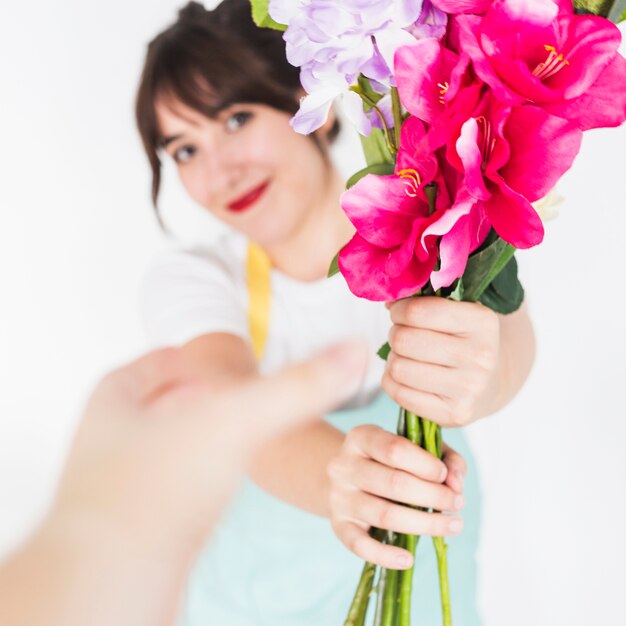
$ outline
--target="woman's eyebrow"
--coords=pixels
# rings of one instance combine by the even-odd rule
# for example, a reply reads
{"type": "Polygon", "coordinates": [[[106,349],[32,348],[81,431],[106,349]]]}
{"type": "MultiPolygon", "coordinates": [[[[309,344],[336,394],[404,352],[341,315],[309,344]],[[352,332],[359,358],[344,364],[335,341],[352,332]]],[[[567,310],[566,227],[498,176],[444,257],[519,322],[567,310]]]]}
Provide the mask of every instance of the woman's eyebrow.
{"type": "Polygon", "coordinates": [[[160,140],[160,146],[165,149],[168,145],[182,137],[183,136],[179,134],[172,136],[166,137],[160,140]]]}

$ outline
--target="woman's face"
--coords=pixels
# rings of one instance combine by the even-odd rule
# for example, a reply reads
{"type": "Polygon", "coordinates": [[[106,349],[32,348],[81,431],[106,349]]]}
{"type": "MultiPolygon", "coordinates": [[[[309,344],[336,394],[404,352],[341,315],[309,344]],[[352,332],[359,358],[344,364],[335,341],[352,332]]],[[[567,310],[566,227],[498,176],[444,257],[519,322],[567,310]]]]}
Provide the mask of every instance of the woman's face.
{"type": "Polygon", "coordinates": [[[312,140],[293,131],[289,125],[290,115],[265,105],[255,104],[238,104],[226,109],[215,119],[209,118],[178,102],[161,100],[156,103],[157,117],[165,151],[174,159],[183,185],[193,199],[221,220],[260,244],[266,246],[286,244],[315,213],[315,208],[321,202],[330,174],[330,166],[312,140]]]}

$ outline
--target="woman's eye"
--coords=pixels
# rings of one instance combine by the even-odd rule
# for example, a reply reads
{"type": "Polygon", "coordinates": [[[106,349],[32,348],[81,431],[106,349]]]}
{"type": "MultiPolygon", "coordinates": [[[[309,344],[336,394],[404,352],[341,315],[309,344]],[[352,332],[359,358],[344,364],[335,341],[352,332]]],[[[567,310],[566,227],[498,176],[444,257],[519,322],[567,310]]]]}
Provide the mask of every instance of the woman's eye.
{"type": "Polygon", "coordinates": [[[226,129],[230,132],[238,130],[241,127],[251,118],[252,114],[253,113],[242,111],[234,113],[227,118],[225,123],[226,129]]]}
{"type": "Polygon", "coordinates": [[[196,149],[192,146],[182,146],[174,151],[173,158],[176,163],[185,163],[189,161],[195,153],[196,149]]]}

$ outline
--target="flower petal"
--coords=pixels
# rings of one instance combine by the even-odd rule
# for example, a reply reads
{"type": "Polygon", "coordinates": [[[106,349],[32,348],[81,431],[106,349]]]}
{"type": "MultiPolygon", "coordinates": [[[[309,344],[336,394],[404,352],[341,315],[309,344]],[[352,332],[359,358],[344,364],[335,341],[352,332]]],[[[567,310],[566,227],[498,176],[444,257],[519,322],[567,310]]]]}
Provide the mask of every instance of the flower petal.
{"type": "Polygon", "coordinates": [[[400,47],[413,44],[416,40],[408,31],[398,28],[389,28],[389,27],[376,33],[375,37],[377,46],[383,58],[390,69],[394,67],[394,56],[396,52],[400,47]]]}
{"type": "Polygon", "coordinates": [[[522,104],[525,99],[506,86],[495,71],[489,59],[481,47],[479,40],[482,18],[471,15],[461,15],[455,19],[459,29],[460,48],[472,59],[474,69],[477,75],[492,88],[496,97],[505,104],[522,104]]]}
{"type": "Polygon", "coordinates": [[[437,290],[443,287],[449,286],[458,278],[462,275],[465,269],[469,255],[470,241],[470,237],[469,228],[471,221],[468,216],[463,216],[446,235],[441,238],[439,245],[440,269],[431,273],[431,282],[433,289],[437,290]]]}
{"type": "Polygon", "coordinates": [[[308,134],[320,128],[326,122],[333,100],[339,93],[335,90],[321,91],[308,95],[301,100],[299,109],[290,122],[291,125],[296,132],[303,134],[308,134]]]}
{"type": "Polygon", "coordinates": [[[621,40],[621,33],[617,26],[603,17],[586,15],[571,17],[568,32],[568,49],[563,51],[568,62],[568,66],[553,76],[549,82],[551,88],[563,92],[563,99],[570,99],[584,94],[593,85],[604,70],[616,57],[621,40]]]}
{"type": "MultiPolygon", "coordinates": [[[[512,109],[503,132],[511,147],[511,153],[508,162],[498,171],[511,189],[521,194],[530,202],[534,202],[547,194],[566,171],[570,169],[579,151],[582,139],[582,132],[568,121],[549,114],[537,107],[525,106],[512,109]]],[[[487,171],[487,176],[491,177],[491,172],[487,171]]]]}
{"type": "Polygon", "coordinates": [[[494,14],[498,12],[510,20],[536,25],[541,27],[546,26],[553,22],[558,14],[558,7],[553,0],[497,0],[493,4],[492,10],[494,14]]]}
{"type": "Polygon", "coordinates": [[[397,50],[394,61],[396,81],[401,101],[410,113],[428,123],[432,123],[444,110],[446,92],[442,90],[442,85],[449,83],[451,74],[459,59],[458,55],[442,47],[438,39],[434,38],[428,38],[416,42],[409,46],[402,47],[397,50]]]}
{"type": "Polygon", "coordinates": [[[529,248],[538,244],[543,240],[544,230],[542,222],[537,213],[528,200],[508,187],[501,178],[497,183],[490,186],[491,198],[485,202],[485,210],[489,220],[500,237],[517,248],[529,248]]]}
{"type": "Polygon", "coordinates": [[[404,121],[401,130],[400,148],[397,155],[395,172],[398,173],[407,170],[415,170],[419,177],[419,186],[432,182],[437,172],[438,167],[436,158],[428,146],[424,141],[426,134],[424,124],[416,117],[411,116],[404,121]]]}
{"type": "Polygon", "coordinates": [[[493,0],[432,0],[432,4],[434,5],[446,13],[451,14],[469,13],[476,14],[483,14],[491,5],[493,0]]]}
{"type": "Polygon", "coordinates": [[[346,91],[342,97],[342,104],[344,112],[349,121],[353,124],[357,131],[362,135],[368,136],[371,132],[372,128],[372,124],[369,118],[364,111],[361,97],[353,91],[346,91]]]}
{"type": "Polygon", "coordinates": [[[419,198],[407,196],[407,182],[397,176],[380,176],[369,174],[357,182],[353,187],[343,193],[341,197],[341,207],[362,237],[373,245],[385,248],[391,248],[401,245],[407,238],[412,229],[412,224],[416,218],[428,213],[428,208],[419,198]]]}
{"type": "Polygon", "coordinates": [[[387,265],[389,257],[389,251],[372,245],[365,240],[360,235],[356,234],[340,252],[338,260],[339,268],[353,294],[360,297],[376,301],[390,301],[413,295],[426,284],[436,261],[436,252],[428,263],[420,264],[413,260],[401,273],[395,276],[390,276],[387,272],[387,265]]]}
{"type": "Polygon", "coordinates": [[[581,130],[604,127],[615,127],[621,125],[626,119],[626,59],[620,55],[616,55],[612,63],[602,71],[599,77],[586,93],[579,97],[558,103],[549,104],[544,106],[545,110],[557,116],[570,120],[578,125],[581,130]]]}
{"type": "Polygon", "coordinates": [[[471,196],[476,199],[485,200],[489,197],[489,193],[485,185],[483,178],[482,164],[483,158],[481,151],[478,145],[478,125],[476,119],[472,118],[463,124],[460,135],[456,143],[456,150],[463,165],[465,175],[464,182],[471,196]]]}

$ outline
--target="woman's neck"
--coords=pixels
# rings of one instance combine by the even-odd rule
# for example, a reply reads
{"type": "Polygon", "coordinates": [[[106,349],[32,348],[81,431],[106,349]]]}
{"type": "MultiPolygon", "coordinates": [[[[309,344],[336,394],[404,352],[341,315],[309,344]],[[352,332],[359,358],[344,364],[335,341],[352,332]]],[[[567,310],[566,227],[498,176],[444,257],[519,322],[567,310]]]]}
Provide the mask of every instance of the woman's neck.
{"type": "Polygon", "coordinates": [[[328,183],[322,196],[316,200],[316,206],[309,212],[309,216],[286,241],[268,247],[267,251],[274,267],[290,277],[303,281],[312,281],[326,277],[330,263],[340,248],[347,243],[356,231],[340,207],[339,198],[346,185],[334,167],[329,170],[328,183]]]}

